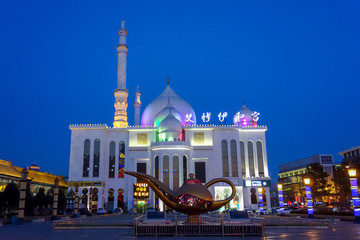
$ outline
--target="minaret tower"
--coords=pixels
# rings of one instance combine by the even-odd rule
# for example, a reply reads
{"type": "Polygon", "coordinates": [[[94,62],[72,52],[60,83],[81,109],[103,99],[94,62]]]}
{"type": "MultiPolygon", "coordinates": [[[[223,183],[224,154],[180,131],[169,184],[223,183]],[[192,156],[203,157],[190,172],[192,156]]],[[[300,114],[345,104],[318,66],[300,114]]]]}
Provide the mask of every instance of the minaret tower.
{"type": "Polygon", "coordinates": [[[117,45],[118,59],[117,85],[117,89],[114,91],[115,101],[114,108],[115,106],[115,115],[113,125],[114,128],[126,128],[128,125],[127,116],[127,112],[128,102],[127,104],[128,91],[126,88],[126,73],[127,57],[128,47],[126,41],[127,31],[124,26],[125,22],[123,20],[121,24],[122,26],[119,32],[119,44],[117,45]]]}
{"type": "Polygon", "coordinates": [[[140,99],[141,93],[139,92],[139,88],[137,85],[137,91],[135,93],[135,99],[134,108],[135,112],[134,121],[135,126],[141,125],[140,124],[140,115],[141,103],[140,99]]]}

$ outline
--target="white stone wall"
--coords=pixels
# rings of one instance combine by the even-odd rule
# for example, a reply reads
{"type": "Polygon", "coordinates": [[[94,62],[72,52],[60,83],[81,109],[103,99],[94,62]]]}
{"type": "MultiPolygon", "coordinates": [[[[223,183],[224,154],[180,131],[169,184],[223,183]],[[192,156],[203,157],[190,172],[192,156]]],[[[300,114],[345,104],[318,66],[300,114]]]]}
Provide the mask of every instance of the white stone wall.
{"type": "MultiPolygon", "coordinates": [[[[215,178],[223,177],[222,164],[222,152],[221,141],[225,139],[228,143],[228,152],[229,178],[237,187],[238,195],[242,198],[239,204],[243,208],[250,208],[250,188],[243,186],[243,180],[250,176],[241,176],[240,145],[240,141],[244,141],[245,145],[245,155],[247,158],[247,141],[254,141],[254,153],[256,177],[250,179],[267,179],[268,173],[265,136],[266,128],[258,129],[242,129],[238,127],[215,127],[204,129],[194,127],[186,128],[186,138],[187,142],[162,142],[154,143],[156,138],[156,128],[129,128],[125,129],[111,128],[102,125],[98,127],[72,127],[69,176],[69,181],[101,181],[105,183],[103,188],[99,188],[99,199],[98,203],[99,207],[103,207],[108,200],[108,191],[110,188],[114,189],[114,208],[117,207],[118,188],[124,188],[124,201],[128,204],[127,209],[133,208],[133,185],[136,181],[135,177],[125,175],[125,178],[117,178],[118,169],[119,141],[125,141],[125,171],[136,171],[137,163],[147,163],[147,173],[151,175],[155,175],[155,164],[154,159],[157,154],[159,157],[159,174],[160,180],[163,180],[163,170],[162,159],[164,155],[169,155],[170,159],[169,163],[170,189],[173,185],[172,173],[173,169],[172,156],[179,155],[179,173],[180,183],[184,182],[183,175],[183,163],[182,158],[184,154],[189,159],[187,163],[188,167],[187,173],[195,173],[195,162],[205,162],[206,170],[206,180],[207,182],[215,178]],[[89,177],[82,177],[84,146],[84,141],[89,138],[91,142],[90,153],[90,168],[89,177]],[[99,177],[93,177],[94,140],[98,138],[101,142],[100,149],[100,168],[99,177]],[[258,171],[256,143],[259,139],[263,144],[263,153],[265,178],[259,178],[258,171]],[[238,173],[238,177],[233,177],[231,169],[231,158],[230,143],[232,139],[236,141],[238,173]],[[111,141],[115,141],[115,178],[109,178],[109,147],[111,141]],[[194,140],[194,132],[204,132],[204,143],[200,144],[194,140]],[[138,144],[138,134],[147,134],[147,142],[138,144]]],[[[150,191],[150,205],[154,206],[155,195],[150,191]]],[[[223,186],[218,184],[209,188],[214,197],[214,190],[215,186],[223,186]]],[[[248,166],[248,159],[246,159],[247,165],[247,173],[249,173],[248,166]]],[[[270,197],[270,193],[267,189],[267,196],[270,197]]]]}

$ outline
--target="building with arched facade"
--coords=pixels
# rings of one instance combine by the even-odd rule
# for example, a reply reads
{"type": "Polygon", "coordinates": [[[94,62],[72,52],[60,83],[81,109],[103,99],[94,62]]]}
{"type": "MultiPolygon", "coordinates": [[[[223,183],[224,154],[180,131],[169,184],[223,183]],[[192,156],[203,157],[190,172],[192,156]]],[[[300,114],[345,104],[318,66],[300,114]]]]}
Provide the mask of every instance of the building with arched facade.
{"type": "MultiPolygon", "coordinates": [[[[135,93],[135,125],[129,125],[127,118],[127,104],[128,91],[126,87],[126,63],[128,47],[126,43],[127,30],[123,26],[119,31],[120,41],[117,47],[118,55],[118,71],[117,88],[114,93],[115,99],[115,113],[113,127],[102,125],[70,125],[71,135],[71,143],[69,177],[69,190],[79,185],[80,206],[96,208],[101,207],[110,210],[117,208],[127,209],[136,208],[141,211],[150,206],[163,210],[167,208],[158,198],[139,181],[132,176],[124,175],[124,171],[135,171],[149,174],[157,178],[174,190],[180,187],[190,173],[194,173],[196,178],[205,183],[215,178],[227,178],[235,184],[237,192],[235,198],[224,208],[253,209],[258,209],[258,187],[265,189],[264,202],[270,203],[270,180],[268,169],[265,135],[267,127],[257,125],[259,113],[252,111],[243,104],[239,111],[233,115],[233,124],[229,125],[222,124],[225,118],[229,117],[227,113],[220,113],[214,117],[218,118],[219,124],[210,124],[211,113],[203,113],[198,121],[194,108],[171,89],[169,78],[162,93],[146,106],[141,116],[141,105],[139,88],[135,93]],[[197,123],[202,120],[202,124],[197,123]]],[[[210,187],[210,191],[217,201],[231,195],[231,188],[227,185],[219,183],[210,187]]]]}

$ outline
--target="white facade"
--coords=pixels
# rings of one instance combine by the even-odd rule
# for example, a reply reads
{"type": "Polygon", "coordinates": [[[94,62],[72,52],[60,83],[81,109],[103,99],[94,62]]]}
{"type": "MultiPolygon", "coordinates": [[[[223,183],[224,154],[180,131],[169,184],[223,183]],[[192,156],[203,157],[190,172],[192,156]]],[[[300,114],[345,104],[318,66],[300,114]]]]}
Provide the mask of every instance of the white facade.
{"type": "MultiPolygon", "coordinates": [[[[204,183],[216,178],[227,178],[233,182],[237,190],[236,196],[226,208],[251,209],[257,209],[258,191],[252,197],[250,190],[262,187],[265,191],[268,209],[270,205],[270,180],[268,169],[265,134],[267,127],[257,125],[258,118],[253,118],[253,112],[244,105],[239,112],[245,122],[241,124],[239,119],[232,125],[197,125],[195,113],[189,104],[176,95],[170,87],[169,80],[165,91],[146,108],[140,122],[149,122],[151,112],[151,121],[157,121],[154,112],[159,113],[167,104],[171,105],[168,116],[160,122],[166,121],[167,125],[155,123],[151,126],[138,126],[139,118],[135,126],[127,126],[127,122],[122,118],[121,127],[115,120],[113,128],[103,125],[70,125],[71,135],[71,143],[69,177],[69,188],[73,188],[77,183],[80,187],[79,192],[84,207],[90,207],[90,189],[97,189],[97,194],[92,193],[92,206],[113,210],[118,207],[129,209],[140,205],[156,207],[163,209],[167,208],[160,201],[158,205],[154,193],[150,189],[150,196],[143,199],[133,198],[133,188],[136,178],[127,175],[123,176],[122,164],[126,171],[143,171],[158,178],[169,185],[171,189],[180,187],[191,172],[204,183]],[[172,116],[172,112],[179,112],[182,117],[181,122],[172,116]],[[187,112],[192,113],[192,119],[187,116],[187,112]],[[88,193],[84,192],[83,189],[88,189],[88,193]],[[125,149],[122,153],[120,148],[125,149]]],[[[216,200],[225,198],[231,194],[231,188],[225,184],[220,183],[210,187],[210,191],[216,200]]],[[[126,80],[122,79],[121,87],[126,90],[126,80]]],[[[139,105],[135,104],[138,109],[136,115],[140,116],[139,105]]],[[[140,103],[140,94],[137,90],[138,96],[136,101],[140,103]]],[[[116,111],[120,110],[115,105],[116,111]]]]}

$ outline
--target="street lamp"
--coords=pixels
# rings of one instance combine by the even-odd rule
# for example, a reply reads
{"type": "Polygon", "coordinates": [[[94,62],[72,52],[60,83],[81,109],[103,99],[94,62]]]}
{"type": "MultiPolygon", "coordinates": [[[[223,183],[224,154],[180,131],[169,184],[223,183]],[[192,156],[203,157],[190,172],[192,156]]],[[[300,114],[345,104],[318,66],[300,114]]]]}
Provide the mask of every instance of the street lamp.
{"type": "Polygon", "coordinates": [[[18,215],[17,222],[18,224],[22,224],[24,221],[24,217],[25,205],[26,197],[27,181],[27,177],[29,173],[29,171],[25,168],[21,171],[20,190],[19,206],[18,211],[18,215]]]}
{"type": "Polygon", "coordinates": [[[259,196],[260,213],[261,214],[263,214],[263,193],[262,195],[263,191],[263,188],[259,187],[261,188],[258,188],[259,196]]]}
{"type": "Polygon", "coordinates": [[[305,186],[307,202],[308,213],[308,217],[310,218],[314,218],[313,211],[313,205],[311,191],[310,182],[310,178],[304,178],[304,182],[306,186],[305,186]]]}
{"type": "Polygon", "coordinates": [[[360,223],[360,204],[358,187],[356,175],[356,169],[354,168],[350,168],[349,167],[348,172],[350,179],[351,194],[352,196],[354,210],[355,220],[354,218],[354,223],[360,223]]]}
{"type": "Polygon", "coordinates": [[[278,189],[278,196],[280,211],[280,215],[283,216],[284,214],[283,198],[283,185],[281,184],[279,184],[277,185],[278,189]]]}

